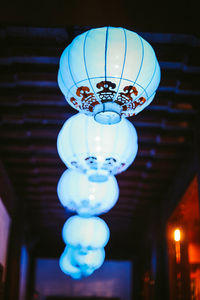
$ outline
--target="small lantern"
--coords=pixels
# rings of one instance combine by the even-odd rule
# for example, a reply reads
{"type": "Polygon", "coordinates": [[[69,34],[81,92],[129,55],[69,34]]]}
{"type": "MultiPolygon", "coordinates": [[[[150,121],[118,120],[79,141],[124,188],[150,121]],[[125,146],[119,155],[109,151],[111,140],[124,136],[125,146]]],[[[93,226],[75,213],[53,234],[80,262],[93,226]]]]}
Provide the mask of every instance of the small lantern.
{"type": "Polygon", "coordinates": [[[62,232],[64,242],[68,245],[70,245],[74,247],[79,248],[83,251],[87,251],[105,247],[109,239],[110,234],[109,229],[106,223],[101,219],[97,217],[89,217],[87,218],[76,215],[69,218],[64,225],[62,232]]]}
{"type": "Polygon", "coordinates": [[[97,182],[99,183],[89,181],[86,175],[75,170],[66,170],[62,175],[58,183],[57,190],[58,196],[62,205],[68,209],[76,212],[80,215],[85,216],[96,215],[107,212],[114,206],[118,199],[119,194],[119,190],[118,186],[117,181],[114,176],[109,176],[108,180],[104,182],[97,182]]]}
{"type": "Polygon", "coordinates": [[[81,266],[79,266],[74,257],[74,248],[70,246],[66,246],[66,247],[59,260],[59,264],[61,269],[65,274],[70,276],[74,279],[81,279],[82,277],[86,277],[92,274],[95,270],[95,269],[90,267],[85,264],[81,266]]]}
{"type": "Polygon", "coordinates": [[[145,108],[146,106],[150,104],[154,97],[160,81],[160,68],[153,49],[145,40],[136,33],[122,28],[104,27],[90,30],[76,37],[68,47],[62,53],[58,75],[58,84],[66,99],[71,106],[87,115],[93,116],[97,122],[105,124],[113,124],[119,122],[122,116],[127,117],[135,115],[145,108]]]}
{"type": "Polygon", "coordinates": [[[74,279],[80,279],[82,276],[81,271],[79,267],[74,265],[73,262],[73,249],[70,247],[66,247],[65,250],[61,256],[59,260],[59,264],[61,269],[65,274],[70,276],[74,279]]]}
{"type": "Polygon", "coordinates": [[[119,123],[108,126],[100,124],[94,121],[94,119],[83,114],[79,113],[67,120],[64,124],[58,136],[57,143],[58,153],[65,164],[70,168],[74,168],[84,173],[87,173],[88,179],[95,182],[106,181],[110,174],[115,175],[127,169],[134,160],[136,156],[138,148],[137,138],[137,134],[135,129],[131,122],[123,118],[119,123]]]}

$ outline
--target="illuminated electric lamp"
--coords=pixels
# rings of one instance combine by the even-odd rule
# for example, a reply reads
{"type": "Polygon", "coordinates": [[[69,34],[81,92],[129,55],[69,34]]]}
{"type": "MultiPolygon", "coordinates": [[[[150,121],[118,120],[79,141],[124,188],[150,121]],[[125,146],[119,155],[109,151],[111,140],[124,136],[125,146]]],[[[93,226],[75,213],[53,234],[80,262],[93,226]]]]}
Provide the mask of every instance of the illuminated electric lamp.
{"type": "Polygon", "coordinates": [[[76,215],[69,218],[66,222],[63,227],[62,234],[64,242],[68,245],[78,248],[82,251],[95,250],[93,249],[104,248],[108,242],[110,234],[109,229],[107,225],[103,220],[98,217],[83,217],[76,215]]]}
{"type": "Polygon", "coordinates": [[[60,63],[58,75],[58,84],[68,103],[74,108],[89,116],[93,116],[96,121],[103,124],[113,124],[119,122],[122,117],[129,117],[137,114],[150,104],[154,97],[160,81],[160,68],[154,51],[149,43],[136,33],[123,28],[107,27],[101,27],[87,31],[77,36],[68,47],[64,50],[60,59],[60,63]]]}
{"type": "Polygon", "coordinates": [[[109,176],[108,180],[104,182],[93,182],[89,181],[86,175],[75,170],[67,169],[62,175],[58,183],[57,190],[58,197],[62,205],[68,209],[76,212],[80,215],[85,216],[96,215],[107,212],[114,206],[118,199],[119,195],[119,190],[118,186],[117,181],[114,176],[109,176]]]}
{"type": "Polygon", "coordinates": [[[179,230],[178,228],[174,230],[174,235],[175,247],[176,263],[180,263],[181,259],[180,244],[181,237],[181,233],[180,228],[179,230]]]}
{"type": "Polygon", "coordinates": [[[179,242],[181,237],[180,229],[175,229],[174,232],[174,238],[175,242],[179,242]]]}
{"type": "Polygon", "coordinates": [[[107,181],[109,175],[114,175],[126,170],[133,162],[136,156],[138,148],[137,132],[131,122],[123,118],[120,123],[114,124],[109,126],[100,124],[94,121],[94,119],[83,114],[79,113],[67,120],[59,133],[57,140],[57,147],[59,155],[62,160],[66,165],[69,168],[75,169],[83,173],[86,173],[90,181],[99,182],[107,181]]]}

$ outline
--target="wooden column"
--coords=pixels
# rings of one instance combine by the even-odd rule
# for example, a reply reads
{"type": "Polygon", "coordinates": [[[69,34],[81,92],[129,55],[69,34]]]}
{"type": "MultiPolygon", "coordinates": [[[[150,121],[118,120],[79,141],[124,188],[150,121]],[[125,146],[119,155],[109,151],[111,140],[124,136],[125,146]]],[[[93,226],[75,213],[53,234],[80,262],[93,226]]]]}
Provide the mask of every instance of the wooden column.
{"type": "Polygon", "coordinates": [[[30,257],[28,271],[27,285],[26,290],[27,288],[26,295],[26,300],[31,300],[33,299],[35,284],[35,267],[36,261],[35,256],[34,256],[32,251],[31,250],[30,257]]]}
{"type": "Polygon", "coordinates": [[[11,229],[11,233],[9,243],[8,259],[7,270],[6,282],[5,291],[5,299],[8,300],[13,300],[13,299],[17,300],[19,299],[19,295],[20,265],[21,244],[21,235],[20,228],[18,223],[14,218],[11,229]]]}
{"type": "Polygon", "coordinates": [[[195,160],[196,170],[198,181],[199,200],[199,204],[200,202],[200,110],[197,115],[194,130],[194,152],[195,160]]]}
{"type": "Polygon", "coordinates": [[[19,282],[20,262],[21,248],[23,228],[23,224],[22,211],[15,195],[11,184],[2,162],[0,162],[0,191],[3,202],[9,213],[11,217],[11,229],[9,239],[7,257],[7,269],[5,286],[5,290],[4,292],[5,296],[5,300],[14,300],[12,299],[18,300],[19,292],[19,282]]]}
{"type": "Polygon", "coordinates": [[[169,293],[168,272],[168,262],[167,247],[166,234],[165,225],[159,217],[163,217],[162,216],[158,216],[157,227],[155,240],[156,258],[156,265],[155,286],[155,299],[160,300],[160,299],[164,300],[168,300],[169,298],[169,293]]]}
{"type": "Polygon", "coordinates": [[[142,261],[140,256],[139,253],[134,257],[133,262],[132,279],[132,298],[133,300],[138,299],[138,300],[142,299],[142,289],[143,279],[142,275],[143,275],[142,261]]]}
{"type": "Polygon", "coordinates": [[[156,290],[156,299],[160,300],[169,299],[169,273],[168,250],[166,228],[167,222],[172,213],[179,202],[186,189],[193,178],[194,178],[196,170],[196,165],[194,157],[194,153],[191,154],[178,173],[174,181],[171,185],[168,191],[166,191],[166,195],[157,211],[157,229],[155,234],[156,236],[157,261],[156,274],[155,290],[156,290]]]}

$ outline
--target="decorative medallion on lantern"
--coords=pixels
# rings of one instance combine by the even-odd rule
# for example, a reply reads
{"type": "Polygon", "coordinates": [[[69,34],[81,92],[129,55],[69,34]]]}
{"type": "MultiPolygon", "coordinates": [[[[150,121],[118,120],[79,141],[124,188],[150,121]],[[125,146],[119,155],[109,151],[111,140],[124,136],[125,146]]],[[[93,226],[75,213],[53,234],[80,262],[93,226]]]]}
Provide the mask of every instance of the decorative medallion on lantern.
{"type": "Polygon", "coordinates": [[[96,215],[107,212],[114,206],[118,199],[119,194],[119,190],[118,186],[117,181],[113,175],[109,176],[108,180],[104,182],[97,182],[99,183],[89,181],[86,175],[75,170],[71,170],[67,169],[62,175],[58,183],[57,190],[58,196],[60,201],[63,206],[70,210],[75,211],[80,215],[85,216],[96,215]]]}
{"type": "Polygon", "coordinates": [[[150,104],[154,97],[160,81],[160,68],[154,51],[150,44],[136,33],[122,28],[104,27],[102,28],[92,29],[76,37],[68,47],[62,53],[58,75],[58,84],[66,99],[71,106],[87,115],[93,116],[97,122],[105,124],[113,124],[119,122],[122,116],[127,117],[135,115],[145,108],[146,106],[150,104]]]}
{"type": "Polygon", "coordinates": [[[134,160],[136,156],[138,148],[137,138],[137,134],[135,129],[131,122],[123,118],[119,123],[108,126],[95,122],[93,118],[87,116],[79,113],[67,120],[64,124],[58,136],[57,143],[58,152],[60,157],[67,166],[67,167],[76,169],[84,173],[87,173],[89,180],[96,182],[106,181],[109,175],[117,174],[127,169],[134,160]]]}

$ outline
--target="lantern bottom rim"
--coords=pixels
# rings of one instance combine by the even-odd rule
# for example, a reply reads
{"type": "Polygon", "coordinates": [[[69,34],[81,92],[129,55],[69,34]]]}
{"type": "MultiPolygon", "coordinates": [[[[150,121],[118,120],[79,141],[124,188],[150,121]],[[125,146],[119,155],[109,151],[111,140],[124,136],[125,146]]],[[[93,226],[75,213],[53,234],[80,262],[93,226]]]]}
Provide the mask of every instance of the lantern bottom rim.
{"type": "Polygon", "coordinates": [[[96,105],[94,109],[94,118],[98,123],[106,125],[110,125],[118,123],[121,121],[121,106],[113,102],[107,102],[105,103],[96,105]]]}
{"type": "Polygon", "coordinates": [[[108,176],[109,174],[107,170],[91,170],[89,171],[88,172],[88,180],[92,182],[104,182],[108,180],[108,176]]]}

